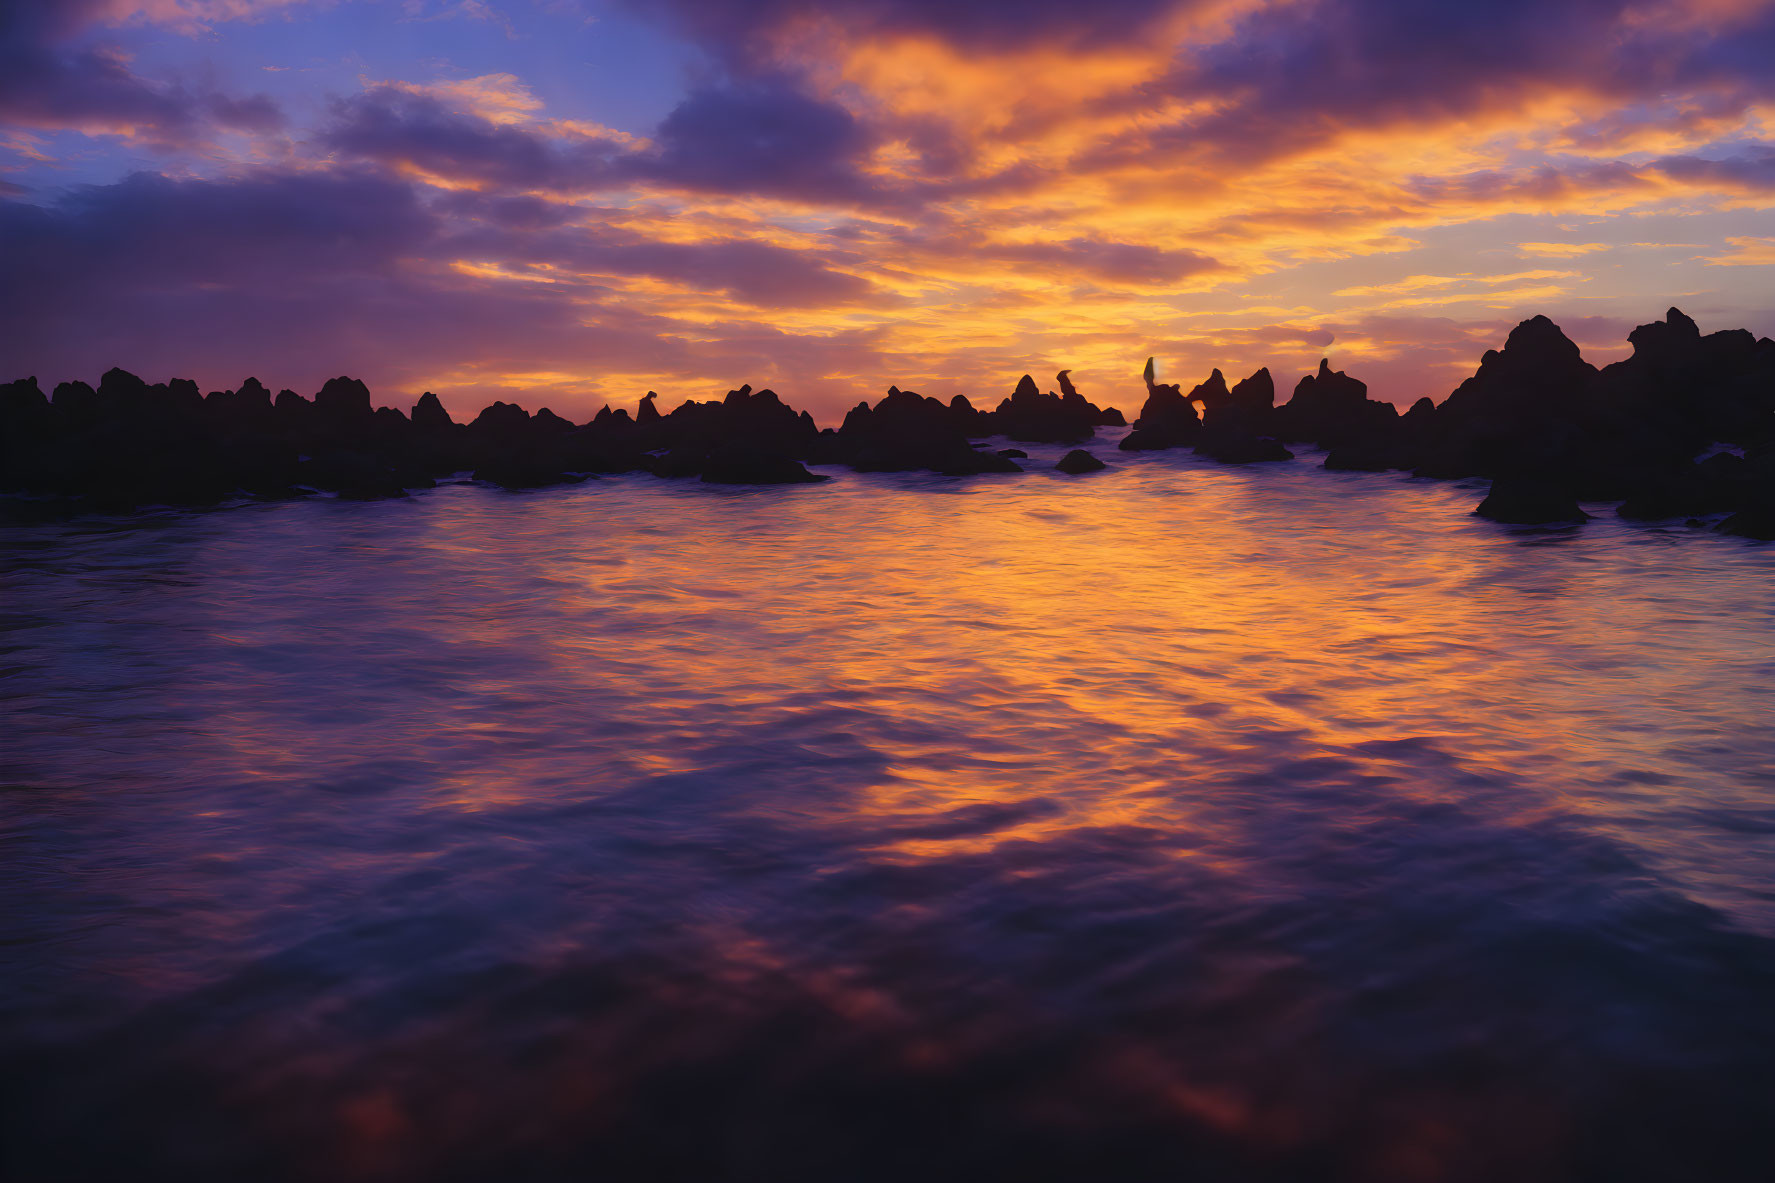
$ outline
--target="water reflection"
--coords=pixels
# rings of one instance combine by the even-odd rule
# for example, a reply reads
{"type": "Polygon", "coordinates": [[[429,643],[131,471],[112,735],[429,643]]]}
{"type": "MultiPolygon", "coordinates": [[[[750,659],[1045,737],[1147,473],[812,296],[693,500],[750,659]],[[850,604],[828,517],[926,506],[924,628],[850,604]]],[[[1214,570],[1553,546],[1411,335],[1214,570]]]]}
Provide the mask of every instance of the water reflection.
{"type": "Polygon", "coordinates": [[[1472,491],[1384,476],[1208,466],[1152,455],[1081,482],[1041,473],[991,482],[845,474],[821,487],[739,492],[626,478],[522,496],[454,486],[397,504],[319,502],[2,530],[7,792],[0,799],[0,1166],[17,1178],[932,1177],[1442,1179],[1765,1178],[1775,1089],[1775,765],[1769,551],[1701,534],[1596,523],[1567,533],[1510,532],[1470,517],[1472,491]]]}

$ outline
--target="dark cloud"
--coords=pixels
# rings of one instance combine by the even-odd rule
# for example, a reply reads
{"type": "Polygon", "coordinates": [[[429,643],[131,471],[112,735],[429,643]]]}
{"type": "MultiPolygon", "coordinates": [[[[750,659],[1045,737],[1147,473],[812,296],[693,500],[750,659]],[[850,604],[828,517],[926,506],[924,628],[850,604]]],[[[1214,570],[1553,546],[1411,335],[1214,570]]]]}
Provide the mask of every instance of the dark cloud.
{"type": "Polygon", "coordinates": [[[1261,7],[1242,18],[1222,41],[1181,57],[1168,78],[1114,101],[1146,107],[1165,96],[1208,107],[1158,131],[1142,130],[1096,147],[1081,166],[1114,164],[1159,154],[1221,167],[1251,165],[1324,144],[1349,131],[1433,123],[1518,107],[1533,96],[1559,90],[1585,92],[1623,103],[1656,103],[1677,94],[1717,112],[1742,108],[1754,98],[1775,94],[1775,9],[1751,13],[1735,28],[1712,30],[1681,22],[1674,8],[1664,24],[1632,0],[1493,0],[1485,4],[1426,4],[1416,0],[1321,0],[1261,7]]]}
{"type": "Polygon", "coordinates": [[[79,187],[49,206],[0,201],[0,240],[8,260],[9,282],[39,301],[66,294],[77,307],[80,291],[126,284],[165,289],[188,283],[250,287],[284,283],[318,271],[332,274],[376,271],[431,240],[435,222],[408,186],[368,172],[266,175],[224,181],[178,180],[141,172],[112,185],[79,187]]]}
{"type": "Polygon", "coordinates": [[[621,182],[619,144],[600,139],[565,139],[451,110],[434,97],[383,85],[334,104],[332,122],[321,132],[321,143],[334,152],[387,165],[413,167],[438,176],[496,186],[553,190],[586,190],[621,182]]]}
{"type": "Polygon", "coordinates": [[[650,179],[693,190],[766,194],[804,200],[849,201],[867,198],[870,188],[855,167],[871,146],[871,136],[845,107],[806,95],[785,77],[774,77],[701,88],[693,92],[662,121],[654,137],[654,149],[631,162],[635,172],[650,179]]]}
{"type": "MultiPolygon", "coordinates": [[[[511,221],[545,227],[533,232],[484,230],[479,240],[448,233],[410,185],[365,171],[176,182],[148,174],[74,191],[48,206],[0,200],[0,256],[8,260],[7,296],[0,311],[0,354],[17,373],[36,373],[51,382],[122,365],[152,377],[187,374],[208,387],[237,384],[247,373],[308,391],[343,368],[367,378],[380,401],[398,404],[453,373],[462,394],[456,408],[472,411],[502,389],[500,375],[547,370],[588,375],[573,391],[505,390],[505,396],[586,416],[596,408],[599,372],[678,374],[684,393],[704,397],[746,379],[804,383],[797,389],[820,390],[820,375],[876,357],[867,332],[796,334],[744,322],[687,327],[592,284],[503,283],[455,275],[439,264],[467,250],[517,263],[529,258],[626,274],[657,275],[761,300],[847,299],[864,285],[784,248],[744,242],[658,243],[613,231],[572,232],[530,212],[511,221]]],[[[831,393],[829,410],[838,410],[854,392],[831,393]]],[[[610,390],[608,396],[631,399],[641,391],[610,390]]]]}
{"type": "MultiPolygon", "coordinates": [[[[737,329],[733,342],[699,323],[694,333],[593,278],[556,284],[516,283],[455,274],[447,264],[459,259],[617,276],[654,276],[758,306],[831,305],[868,295],[867,282],[833,269],[824,256],[751,241],[659,242],[619,228],[569,226],[536,199],[451,195],[429,205],[413,185],[370,170],[263,175],[224,180],[173,180],[149,173],[71,191],[46,206],[0,199],[0,256],[7,260],[7,296],[0,311],[0,356],[21,373],[91,377],[116,364],[153,374],[187,373],[211,385],[238,382],[247,372],[304,389],[343,367],[406,390],[463,367],[486,373],[651,368],[724,383],[762,372],[758,326],[737,329]],[[505,226],[453,227],[489,207],[505,211],[505,226]]],[[[814,334],[795,347],[823,357],[825,338],[814,334]]],[[[778,372],[798,372],[796,357],[774,360],[778,372]]]]}
{"type": "Polygon", "coordinates": [[[887,204],[904,199],[903,191],[875,184],[857,168],[874,139],[846,108],[805,94],[789,78],[774,76],[705,86],[692,91],[660,124],[647,148],[632,148],[617,141],[555,134],[538,128],[496,123],[476,114],[451,110],[436,97],[394,87],[377,87],[333,104],[332,120],[319,136],[323,146],[340,155],[394,167],[411,167],[439,177],[480,186],[568,192],[616,189],[642,182],[693,192],[770,196],[813,203],[887,204]]]}
{"type": "Polygon", "coordinates": [[[123,60],[98,48],[69,46],[68,41],[105,13],[102,0],[6,0],[0,7],[0,121],[22,126],[141,131],[163,147],[199,141],[216,128],[268,133],[284,126],[286,118],[274,102],[262,94],[240,98],[207,89],[193,89],[176,82],[158,83],[138,77],[123,60]]]}
{"type": "Polygon", "coordinates": [[[1495,204],[1514,201],[1543,202],[1600,191],[1617,191],[1647,187],[1650,183],[1636,167],[1617,160],[1597,163],[1575,161],[1545,164],[1529,168],[1484,170],[1444,177],[1419,177],[1410,179],[1405,187],[1414,195],[1431,206],[1456,201],[1469,201],[1495,204]]]}
{"type": "Polygon", "coordinates": [[[869,281],[833,268],[829,252],[791,249],[764,242],[734,239],[693,242],[659,241],[625,229],[592,224],[531,233],[485,228],[470,230],[447,240],[440,246],[440,254],[519,267],[541,265],[559,272],[614,276],[649,276],[705,291],[720,292],[757,307],[803,307],[839,305],[872,296],[873,288],[869,281]]]}
{"type": "Polygon", "coordinates": [[[1011,47],[1059,41],[1080,45],[1132,41],[1148,33],[1155,20],[1174,10],[1198,6],[1191,0],[1104,0],[1088,5],[1072,0],[619,0],[625,6],[649,18],[666,21],[726,59],[761,52],[774,36],[814,18],[834,21],[854,35],[926,33],[969,48],[1011,47]]]}
{"type": "Polygon", "coordinates": [[[528,195],[513,196],[482,193],[470,190],[458,190],[445,193],[432,202],[435,209],[461,218],[481,222],[505,230],[547,230],[563,225],[585,215],[588,211],[575,205],[528,195]]]}
{"type": "Polygon", "coordinates": [[[970,249],[971,256],[1040,264],[1070,275],[1116,283],[1169,284],[1193,275],[1220,270],[1222,265],[1210,256],[1187,250],[1168,250],[1142,244],[1086,238],[1075,238],[1064,241],[1007,246],[990,246],[970,249]]]}
{"type": "Polygon", "coordinates": [[[1775,146],[1759,144],[1749,147],[1741,153],[1720,158],[1706,158],[1690,155],[1669,156],[1655,162],[1654,168],[1673,179],[1691,183],[1718,185],[1725,188],[1763,193],[1775,192],[1775,146]]]}
{"type": "Polygon", "coordinates": [[[0,255],[8,260],[9,315],[0,316],[0,354],[16,366],[51,377],[92,376],[113,365],[234,383],[251,370],[287,367],[295,378],[377,350],[366,345],[397,334],[388,309],[414,305],[413,297],[396,298],[403,285],[401,263],[436,238],[435,222],[408,186],[368,173],[258,175],[227,181],[180,180],[139,173],[113,185],[82,187],[45,206],[0,200],[0,255]]]}
{"type": "Polygon", "coordinates": [[[1240,329],[1217,329],[1212,336],[1216,342],[1242,347],[1258,346],[1279,349],[1326,349],[1337,340],[1337,334],[1330,329],[1319,327],[1307,327],[1287,324],[1240,329]]]}

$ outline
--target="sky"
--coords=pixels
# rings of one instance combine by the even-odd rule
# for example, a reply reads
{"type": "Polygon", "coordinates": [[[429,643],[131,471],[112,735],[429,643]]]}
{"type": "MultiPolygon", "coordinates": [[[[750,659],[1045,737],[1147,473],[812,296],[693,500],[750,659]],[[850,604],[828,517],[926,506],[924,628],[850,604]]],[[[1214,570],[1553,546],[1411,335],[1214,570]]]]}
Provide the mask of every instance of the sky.
{"type": "Polygon", "coordinates": [[[1775,0],[1277,0],[3,0],[0,20],[0,368],[50,384],[123,366],[153,381],[182,375],[214,390],[257,378],[310,395],[335,373],[364,378],[378,403],[405,407],[428,389],[461,415],[499,398],[581,419],[655,389],[667,406],[751,382],[828,422],[891,385],[991,405],[1029,371],[1044,380],[1063,367],[1093,401],[1137,409],[1143,360],[1155,355],[1161,380],[1197,383],[1216,365],[1235,378],[1268,364],[1284,392],[1324,356],[1398,404],[1448,393],[1521,318],[1551,315],[1598,365],[1626,355],[1626,333],[1675,304],[1711,329],[1775,329],[1775,0]]]}

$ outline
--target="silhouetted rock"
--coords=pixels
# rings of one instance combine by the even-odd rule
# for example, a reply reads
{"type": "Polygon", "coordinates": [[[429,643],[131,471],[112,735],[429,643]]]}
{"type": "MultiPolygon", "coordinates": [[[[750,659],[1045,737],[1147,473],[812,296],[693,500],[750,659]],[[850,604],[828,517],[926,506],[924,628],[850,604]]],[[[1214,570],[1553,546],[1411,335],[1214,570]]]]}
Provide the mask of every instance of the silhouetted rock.
{"type": "Polygon", "coordinates": [[[1540,477],[1517,474],[1504,474],[1494,479],[1490,492],[1474,511],[1478,515],[1500,523],[1515,524],[1545,524],[1586,521],[1589,517],[1579,506],[1569,490],[1558,484],[1540,477]]]}
{"type": "Polygon", "coordinates": [[[327,380],[313,401],[316,409],[324,419],[336,424],[349,424],[369,418],[373,412],[370,393],[366,385],[360,380],[342,376],[327,380]]]}
{"type": "Polygon", "coordinates": [[[1750,443],[1775,431],[1775,343],[1756,339],[1745,330],[1727,330],[1703,336],[1694,321],[1673,307],[1664,321],[1638,326],[1629,336],[1634,355],[1601,371],[1587,398],[1588,434],[1638,437],[1655,441],[1674,451],[1692,452],[1712,442],[1750,443]]]}
{"type": "Polygon", "coordinates": [[[568,483],[576,483],[586,478],[582,474],[567,472],[559,455],[537,455],[518,452],[510,452],[490,457],[473,470],[473,479],[513,490],[533,489],[568,483]]]}
{"type": "Polygon", "coordinates": [[[1068,392],[1063,396],[1039,392],[1031,375],[1026,374],[1020,379],[1012,396],[1002,401],[987,420],[986,433],[1001,434],[1018,441],[1056,443],[1077,443],[1093,437],[1097,424],[1103,420],[1103,412],[1073,389],[1069,378],[1062,383],[1068,392]]]}
{"type": "Polygon", "coordinates": [[[1263,367],[1234,386],[1227,394],[1227,406],[1249,415],[1260,416],[1271,409],[1274,404],[1274,383],[1268,368],[1263,367]]]}
{"type": "Polygon", "coordinates": [[[982,437],[994,434],[996,429],[991,415],[977,410],[965,395],[957,394],[951,398],[948,407],[951,424],[965,436],[972,438],[982,437]]]}
{"type": "Polygon", "coordinates": [[[656,392],[648,391],[638,405],[635,422],[640,425],[646,425],[658,422],[661,418],[656,405],[657,396],[656,392]]]}
{"type": "Polygon", "coordinates": [[[1010,448],[1006,449],[999,449],[996,453],[1000,456],[1009,459],[1023,459],[1028,457],[1028,453],[1021,449],[1015,448],[1010,448]]]}
{"type": "Polygon", "coordinates": [[[826,475],[810,473],[800,462],[783,454],[752,449],[743,444],[726,444],[712,449],[703,464],[701,479],[706,483],[763,485],[813,483],[829,480],[826,475]]]}
{"type": "Polygon", "coordinates": [[[1322,466],[1328,470],[1342,471],[1381,472],[1398,466],[1395,450],[1388,440],[1375,440],[1354,442],[1330,449],[1322,466]]]}
{"type": "Polygon", "coordinates": [[[1460,385],[1437,410],[1435,425],[1416,470],[1418,475],[1448,479],[1495,475],[1502,471],[1557,467],[1571,460],[1559,452],[1580,419],[1588,388],[1598,372],[1583,360],[1577,346],[1547,317],[1537,316],[1521,322],[1510,334],[1503,350],[1486,352],[1476,373],[1460,385]]]}
{"type": "MultiPolygon", "coordinates": [[[[1115,407],[1091,408],[1095,413],[1095,426],[1126,426],[1126,421],[1121,411],[1115,407]]],[[[1056,379],[1061,389],[1062,400],[1076,400],[1083,401],[1083,396],[1077,391],[1070,378],[1070,369],[1057,372],[1056,379]]]]}
{"type": "Polygon", "coordinates": [[[148,385],[141,377],[120,368],[113,368],[102,375],[97,394],[105,414],[110,417],[127,416],[139,413],[147,399],[148,385]]]}
{"type": "Polygon", "coordinates": [[[411,416],[411,422],[416,429],[427,432],[439,432],[448,431],[456,426],[453,420],[436,395],[429,391],[424,393],[414,407],[411,416]]]}
{"type": "Polygon", "coordinates": [[[1287,439],[1317,442],[1323,435],[1351,417],[1367,400],[1367,385],[1341,371],[1332,371],[1328,359],[1322,358],[1317,373],[1303,376],[1297,384],[1289,402],[1282,407],[1280,421],[1287,439]]]}
{"type": "Polygon", "coordinates": [[[1239,427],[1205,427],[1195,447],[1195,452],[1224,463],[1240,464],[1292,460],[1294,455],[1279,441],[1239,427]]]}
{"type": "Polygon", "coordinates": [[[1631,520],[1651,520],[1712,514],[1733,509],[1739,500],[1737,486],[1742,482],[1744,462],[1736,456],[1717,457],[1705,465],[1690,463],[1667,466],[1640,474],[1635,487],[1616,510],[1619,517],[1631,520]]]}
{"type": "Polygon", "coordinates": [[[481,411],[469,425],[471,431],[486,436],[514,437],[526,434],[530,426],[530,414],[520,406],[497,400],[481,411]]]}
{"type": "Polygon", "coordinates": [[[1228,391],[1218,368],[1208,382],[1197,388],[1208,392],[1205,402],[1206,409],[1195,447],[1196,453],[1227,463],[1248,463],[1289,460],[1294,457],[1276,437],[1273,382],[1267,369],[1261,369],[1228,391]]]}
{"type": "Polygon", "coordinates": [[[1068,452],[1055,466],[1057,470],[1070,474],[1079,474],[1104,470],[1107,466],[1090,452],[1080,449],[1075,449],[1068,452]]]}
{"type": "Polygon", "coordinates": [[[937,400],[891,386],[886,397],[873,407],[864,402],[849,411],[833,442],[834,457],[860,471],[904,471],[925,470],[954,475],[1023,471],[1011,460],[993,453],[976,451],[955,424],[950,407],[937,400]]]}
{"type": "Polygon", "coordinates": [[[51,400],[58,419],[64,427],[77,430],[89,427],[98,422],[100,417],[100,404],[96,391],[85,381],[77,381],[59,383],[54,389],[51,400]]]}
{"type": "Polygon", "coordinates": [[[1190,401],[1203,403],[1204,410],[1227,405],[1231,400],[1231,394],[1227,387],[1224,375],[1219,368],[1214,368],[1209,378],[1193,388],[1188,396],[1190,401]]]}
{"type": "Polygon", "coordinates": [[[1510,334],[1502,351],[1487,351],[1476,374],[1462,383],[1439,409],[1444,420],[1485,425],[1541,424],[1551,415],[1574,410],[1596,370],[1581,357],[1579,348],[1548,317],[1538,315],[1520,323],[1510,334]]]}
{"type": "MultiPolygon", "coordinates": [[[[807,464],[846,464],[862,471],[1018,472],[1022,449],[980,450],[969,441],[996,434],[1053,443],[1080,443],[1121,413],[1089,404],[1064,369],[1054,376],[1061,393],[1042,393],[1028,374],[994,410],[984,413],[959,394],[946,403],[892,387],[880,403],[854,407],[838,430],[822,429],[769,391],[740,386],[718,401],[687,401],[665,416],[649,391],[633,416],[607,406],[582,428],[551,412],[496,401],[463,426],[429,392],[406,414],[374,406],[363,382],[345,376],[328,381],[312,402],[284,389],[274,400],[256,378],[206,397],[188,380],[153,384],[117,367],[98,383],[62,382],[47,399],[34,378],[0,385],[0,489],[122,507],[143,504],[209,504],[243,493],[272,498],[316,487],[351,497],[397,496],[459,470],[511,488],[561,483],[585,474],[642,471],[719,483],[805,482],[817,479],[807,464]]],[[[1270,372],[1263,368],[1229,388],[1220,369],[1189,391],[1157,382],[1149,359],[1141,415],[1120,446],[1127,451],[1192,446],[1202,455],[1234,464],[1288,459],[1287,439],[1307,440],[1328,450],[1327,469],[1410,468],[1423,476],[1495,478],[1481,513],[1510,522],[1578,520],[1577,501],[1615,500],[1624,519],[1684,519],[1729,514],[1719,529],[1761,538],[1775,509],[1775,343],[1736,329],[1704,335],[1694,321],[1672,308],[1663,320],[1633,330],[1633,355],[1598,372],[1545,316],[1524,320],[1440,406],[1420,398],[1403,417],[1325,359],[1278,408],[1270,372]]],[[[1056,467],[1081,472],[1100,462],[1077,449],[1056,467]]]]}
{"type": "Polygon", "coordinates": [[[274,409],[271,393],[256,378],[248,378],[236,391],[213,391],[201,401],[210,423],[225,433],[235,434],[273,430],[274,409]]]}
{"type": "Polygon", "coordinates": [[[1760,503],[1741,510],[1722,521],[1714,528],[1717,532],[1764,541],[1775,541],[1775,505],[1760,503]]]}
{"type": "Polygon", "coordinates": [[[35,376],[31,376],[0,385],[0,424],[29,419],[46,419],[50,408],[49,398],[42,391],[35,376]]]}
{"type": "MultiPolygon", "coordinates": [[[[1119,444],[1120,449],[1132,451],[1165,449],[1189,445],[1195,441],[1201,431],[1201,418],[1191,401],[1183,395],[1178,384],[1157,384],[1154,380],[1154,361],[1149,357],[1143,375],[1148,394],[1131,432],[1119,444]]],[[[1219,389],[1224,390],[1224,380],[1216,369],[1209,382],[1197,387],[1197,391],[1219,379],[1219,389]]]]}
{"type": "MultiPolygon", "coordinates": [[[[1331,469],[1374,471],[1403,466],[1411,461],[1411,449],[1401,446],[1411,432],[1403,427],[1393,404],[1369,400],[1365,384],[1341,371],[1331,371],[1328,359],[1322,359],[1317,373],[1300,379],[1289,402],[1276,410],[1272,423],[1279,439],[1307,441],[1330,451],[1324,466],[1331,469]]],[[[1428,414],[1433,415],[1433,403],[1421,399],[1428,414]]]]}

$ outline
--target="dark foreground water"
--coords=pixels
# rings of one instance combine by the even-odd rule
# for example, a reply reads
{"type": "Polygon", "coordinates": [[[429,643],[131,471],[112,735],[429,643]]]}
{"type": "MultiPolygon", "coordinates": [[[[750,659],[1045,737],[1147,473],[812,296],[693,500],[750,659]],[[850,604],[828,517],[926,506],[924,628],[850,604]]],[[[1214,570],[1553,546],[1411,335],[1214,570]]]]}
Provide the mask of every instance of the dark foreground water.
{"type": "Polygon", "coordinates": [[[887,1179],[1764,1180],[1775,1165],[1775,550],[1677,527],[1512,531],[1470,517],[1476,489],[1288,466],[1245,470],[1111,453],[1115,472],[974,479],[842,475],[825,486],[741,491],[631,477],[524,495],[458,485],[396,504],[319,501],[0,529],[4,789],[0,791],[0,1175],[10,1179],[887,1179]]]}

